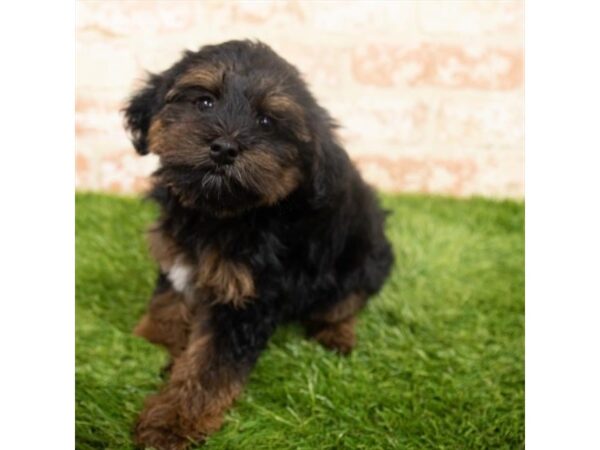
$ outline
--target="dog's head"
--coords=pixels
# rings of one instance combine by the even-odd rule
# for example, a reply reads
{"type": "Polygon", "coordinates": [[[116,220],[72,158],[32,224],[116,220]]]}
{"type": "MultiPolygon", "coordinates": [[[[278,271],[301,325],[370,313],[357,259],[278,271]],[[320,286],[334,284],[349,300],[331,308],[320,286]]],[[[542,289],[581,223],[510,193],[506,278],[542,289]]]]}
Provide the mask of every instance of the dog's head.
{"type": "Polygon", "coordinates": [[[329,195],[328,188],[333,184],[345,155],[336,143],[333,132],[334,125],[328,113],[316,103],[297,70],[264,44],[250,41],[231,41],[219,45],[202,47],[198,52],[186,52],[181,60],[163,73],[150,76],[144,87],[133,95],[125,110],[126,125],[131,133],[133,143],[139,154],[154,153],[160,157],[161,166],[155,175],[159,182],[169,187],[186,207],[205,209],[218,216],[232,215],[257,206],[273,205],[300,189],[310,190],[314,201],[329,195]]]}

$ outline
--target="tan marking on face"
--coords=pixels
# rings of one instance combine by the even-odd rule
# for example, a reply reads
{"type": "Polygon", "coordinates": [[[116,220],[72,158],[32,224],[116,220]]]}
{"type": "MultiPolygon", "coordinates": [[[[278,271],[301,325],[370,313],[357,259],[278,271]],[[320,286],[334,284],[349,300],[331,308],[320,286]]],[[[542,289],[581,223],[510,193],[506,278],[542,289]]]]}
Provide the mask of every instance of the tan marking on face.
{"type": "Polygon", "coordinates": [[[175,97],[180,92],[184,89],[191,87],[199,87],[211,92],[215,92],[219,90],[222,84],[224,70],[220,67],[205,67],[203,68],[195,68],[183,74],[175,83],[174,87],[166,94],[166,100],[169,101],[175,97]]]}
{"type": "Polygon", "coordinates": [[[272,93],[264,99],[262,106],[266,113],[271,115],[276,118],[283,118],[289,123],[297,137],[304,142],[309,142],[311,139],[310,134],[306,126],[304,110],[294,99],[287,95],[279,93],[272,93]]]}
{"type": "Polygon", "coordinates": [[[265,198],[265,200],[268,205],[272,205],[289,195],[292,191],[296,189],[299,184],[301,176],[300,172],[297,168],[293,167],[282,170],[281,177],[277,183],[273,185],[273,189],[265,198]]]}
{"type": "Polygon", "coordinates": [[[163,141],[164,143],[165,133],[165,127],[163,121],[159,118],[153,118],[150,125],[148,132],[148,148],[149,152],[155,154],[160,155],[163,141]]]}
{"type": "Polygon", "coordinates": [[[274,156],[262,151],[258,150],[244,153],[240,156],[240,163],[244,165],[245,182],[255,191],[261,194],[264,204],[268,205],[272,205],[286,197],[299,186],[302,176],[300,171],[296,166],[284,167],[274,156]]]}
{"type": "Polygon", "coordinates": [[[152,119],[148,134],[148,148],[149,152],[158,155],[164,164],[178,164],[188,166],[194,166],[206,164],[210,158],[208,148],[197,140],[194,136],[194,124],[183,121],[175,121],[162,118],[160,115],[152,119]]]}
{"type": "Polygon", "coordinates": [[[235,307],[242,307],[247,301],[256,296],[253,277],[248,267],[241,263],[228,260],[221,255],[220,252],[213,248],[208,248],[201,255],[198,267],[198,272],[196,282],[197,287],[208,292],[213,297],[215,302],[222,303],[231,303],[235,307]]]}

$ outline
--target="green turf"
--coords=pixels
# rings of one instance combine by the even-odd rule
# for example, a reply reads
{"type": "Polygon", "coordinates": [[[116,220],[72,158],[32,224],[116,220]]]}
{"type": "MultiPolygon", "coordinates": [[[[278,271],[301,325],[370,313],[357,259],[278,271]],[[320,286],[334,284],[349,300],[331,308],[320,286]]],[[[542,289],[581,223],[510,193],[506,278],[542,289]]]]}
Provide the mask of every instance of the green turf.
{"type": "MultiPolygon", "coordinates": [[[[298,326],[280,328],[256,367],[244,393],[227,417],[223,429],[208,440],[206,449],[477,449],[511,449],[524,447],[524,204],[483,200],[458,200],[417,196],[387,196],[382,199],[390,212],[387,234],[393,243],[398,262],[386,286],[359,317],[357,350],[348,358],[339,357],[304,339],[298,326]]],[[[130,429],[145,396],[156,390],[161,383],[158,371],[167,359],[163,351],[131,335],[130,331],[143,312],[153,288],[155,268],[148,255],[142,233],[156,215],[156,208],[140,200],[79,193],[76,198],[76,434],[77,449],[131,449],[130,429]]]]}

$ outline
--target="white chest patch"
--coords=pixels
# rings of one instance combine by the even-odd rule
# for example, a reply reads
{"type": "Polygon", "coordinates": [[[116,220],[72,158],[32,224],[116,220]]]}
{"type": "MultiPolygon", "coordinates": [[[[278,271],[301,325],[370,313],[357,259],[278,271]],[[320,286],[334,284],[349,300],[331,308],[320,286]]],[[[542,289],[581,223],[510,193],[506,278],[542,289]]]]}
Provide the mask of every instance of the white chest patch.
{"type": "Polygon", "coordinates": [[[179,256],[175,261],[168,274],[168,278],[171,282],[175,290],[179,292],[184,292],[189,283],[192,272],[192,266],[188,264],[183,263],[179,256]]]}

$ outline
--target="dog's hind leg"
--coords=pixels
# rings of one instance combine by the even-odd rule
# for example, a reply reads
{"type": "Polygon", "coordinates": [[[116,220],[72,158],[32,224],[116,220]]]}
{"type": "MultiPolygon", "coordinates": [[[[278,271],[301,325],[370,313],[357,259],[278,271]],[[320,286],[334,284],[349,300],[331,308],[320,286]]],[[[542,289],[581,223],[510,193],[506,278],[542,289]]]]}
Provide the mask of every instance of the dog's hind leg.
{"type": "Polygon", "coordinates": [[[354,327],[355,327],[357,313],[363,308],[367,300],[366,294],[361,293],[354,293],[326,309],[313,312],[309,315],[308,319],[304,320],[304,324],[308,337],[316,340],[326,348],[336,351],[342,354],[349,354],[355,346],[356,339],[354,327]]]}

